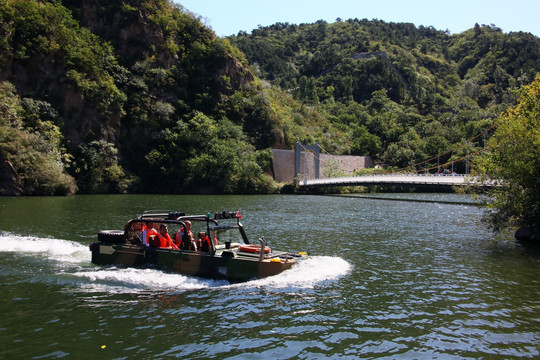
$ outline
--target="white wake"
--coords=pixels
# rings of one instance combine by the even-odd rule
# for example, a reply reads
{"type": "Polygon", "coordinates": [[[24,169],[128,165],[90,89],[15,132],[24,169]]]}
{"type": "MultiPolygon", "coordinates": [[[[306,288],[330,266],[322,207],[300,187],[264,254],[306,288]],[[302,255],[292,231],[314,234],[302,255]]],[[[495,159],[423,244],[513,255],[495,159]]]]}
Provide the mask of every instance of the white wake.
{"type": "Polygon", "coordinates": [[[48,258],[52,260],[74,264],[81,263],[89,263],[91,259],[91,255],[88,246],[72,241],[62,240],[51,238],[44,238],[28,236],[21,236],[3,232],[0,232],[0,252],[7,252],[18,253],[22,255],[35,256],[48,258]]]}
{"type": "Polygon", "coordinates": [[[62,283],[71,283],[79,287],[81,291],[98,292],[130,293],[144,291],[182,291],[209,288],[237,287],[270,288],[309,288],[335,280],[350,273],[352,267],[348,262],[339,257],[313,256],[298,263],[293,268],[275,276],[237,284],[230,284],[226,281],[205,279],[164,272],[159,270],[117,267],[111,266],[98,266],[91,263],[91,254],[88,246],[72,241],[58,239],[16,235],[8,233],[0,233],[0,252],[14,253],[19,256],[34,257],[50,262],[50,276],[57,276],[62,283]]]}

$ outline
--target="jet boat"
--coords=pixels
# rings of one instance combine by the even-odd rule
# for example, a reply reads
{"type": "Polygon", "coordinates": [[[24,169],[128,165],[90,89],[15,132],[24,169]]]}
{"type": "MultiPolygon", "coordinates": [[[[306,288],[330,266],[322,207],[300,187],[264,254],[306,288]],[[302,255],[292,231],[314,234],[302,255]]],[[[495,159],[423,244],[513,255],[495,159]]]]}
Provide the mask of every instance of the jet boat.
{"type": "Polygon", "coordinates": [[[242,215],[238,212],[226,211],[204,215],[189,215],[175,211],[147,211],[138,217],[127,222],[122,230],[103,230],[98,233],[97,240],[90,245],[93,263],[99,265],[121,265],[131,267],[149,267],[190,276],[227,280],[231,282],[239,282],[276,275],[291,268],[299,261],[307,257],[308,253],[300,252],[276,251],[270,248],[262,236],[257,243],[250,242],[240,221],[242,215]],[[143,230],[146,226],[158,229],[165,225],[172,239],[180,232],[181,243],[180,247],[159,247],[159,241],[155,241],[155,234],[148,237],[148,245],[145,245],[143,230]],[[207,236],[207,247],[203,246],[189,235],[189,226],[207,236]]]}

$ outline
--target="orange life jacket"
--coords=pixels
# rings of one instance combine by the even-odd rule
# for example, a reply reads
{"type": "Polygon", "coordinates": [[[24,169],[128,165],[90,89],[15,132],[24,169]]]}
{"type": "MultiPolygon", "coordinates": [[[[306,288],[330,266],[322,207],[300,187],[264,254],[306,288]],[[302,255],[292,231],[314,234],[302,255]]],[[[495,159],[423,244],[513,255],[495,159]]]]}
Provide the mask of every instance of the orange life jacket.
{"type": "MultiPolygon", "coordinates": [[[[176,234],[175,237],[175,243],[178,248],[181,248],[183,235],[184,235],[184,231],[182,227],[176,234]]],[[[188,231],[188,236],[191,242],[192,239],[193,241],[193,236],[191,231],[188,231]]]]}
{"type": "Polygon", "coordinates": [[[154,228],[148,228],[145,224],[141,232],[142,237],[141,240],[142,241],[144,245],[149,246],[149,237],[153,235],[157,235],[158,233],[158,231],[154,228]]]}
{"type": "MultiPolygon", "coordinates": [[[[211,247],[211,241],[209,237],[207,236],[206,236],[202,239],[201,240],[201,247],[200,251],[206,252],[210,251],[211,247]]],[[[219,245],[218,244],[217,238],[214,239],[215,245],[219,245]]]]}
{"type": "Polygon", "coordinates": [[[159,233],[155,236],[154,241],[154,247],[163,248],[169,248],[173,247],[173,242],[169,235],[170,234],[161,235],[163,234],[159,233]]]}

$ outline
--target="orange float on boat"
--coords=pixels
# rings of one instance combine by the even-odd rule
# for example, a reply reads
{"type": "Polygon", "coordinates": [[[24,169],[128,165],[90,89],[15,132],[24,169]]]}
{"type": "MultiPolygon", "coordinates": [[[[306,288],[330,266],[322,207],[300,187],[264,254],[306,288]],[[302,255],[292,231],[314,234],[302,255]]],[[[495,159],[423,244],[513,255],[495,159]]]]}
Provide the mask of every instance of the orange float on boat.
{"type": "MultiPolygon", "coordinates": [[[[241,251],[251,253],[260,253],[261,249],[261,246],[259,245],[248,244],[244,245],[240,245],[239,247],[239,251],[241,251]]],[[[266,254],[270,252],[270,248],[266,246],[265,245],[264,252],[266,254]]]]}

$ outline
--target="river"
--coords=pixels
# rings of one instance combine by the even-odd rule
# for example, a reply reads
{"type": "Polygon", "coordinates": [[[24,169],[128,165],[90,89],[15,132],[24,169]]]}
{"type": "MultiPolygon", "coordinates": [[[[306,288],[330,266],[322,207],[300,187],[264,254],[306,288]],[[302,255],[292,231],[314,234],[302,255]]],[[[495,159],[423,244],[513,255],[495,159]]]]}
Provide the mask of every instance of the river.
{"type": "Polygon", "coordinates": [[[171,358],[194,359],[377,359],[500,359],[540,357],[540,252],[515,243],[510,232],[495,235],[480,222],[484,210],[458,195],[406,194],[397,200],[382,199],[300,195],[228,196],[95,195],[91,196],[0,198],[0,359],[167,359],[171,358]],[[238,284],[195,278],[148,269],[102,267],[91,264],[89,246],[101,229],[122,229],[125,222],[148,209],[167,209],[199,214],[224,210],[240,211],[248,236],[255,239],[263,234],[273,249],[308,251],[311,258],[278,276],[238,284]],[[442,202],[411,202],[407,199],[442,202]]]}

